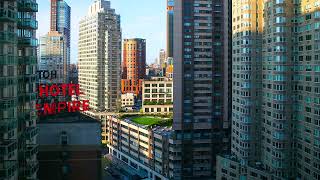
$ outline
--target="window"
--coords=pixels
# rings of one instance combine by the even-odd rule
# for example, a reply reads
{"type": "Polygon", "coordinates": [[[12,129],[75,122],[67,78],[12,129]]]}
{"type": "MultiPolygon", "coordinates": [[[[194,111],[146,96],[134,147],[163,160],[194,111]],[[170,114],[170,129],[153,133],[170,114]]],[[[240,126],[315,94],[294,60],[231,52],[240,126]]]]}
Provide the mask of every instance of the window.
{"type": "Polygon", "coordinates": [[[61,145],[67,145],[68,143],[68,139],[67,132],[63,131],[61,133],[60,139],[61,145]]]}
{"type": "Polygon", "coordinates": [[[312,39],[312,35],[306,35],[306,40],[311,40],[312,39]]]}
{"type": "Polygon", "coordinates": [[[284,3],[284,0],[276,0],[276,4],[280,4],[284,3]]]}

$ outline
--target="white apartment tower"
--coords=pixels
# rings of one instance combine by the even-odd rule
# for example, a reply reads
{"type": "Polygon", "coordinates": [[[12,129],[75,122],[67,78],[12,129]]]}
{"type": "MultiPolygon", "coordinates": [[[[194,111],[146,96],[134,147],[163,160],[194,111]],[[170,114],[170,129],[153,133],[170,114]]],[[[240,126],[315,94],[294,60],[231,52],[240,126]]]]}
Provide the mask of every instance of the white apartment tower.
{"type": "Polygon", "coordinates": [[[79,52],[78,56],[79,60],[79,82],[81,90],[84,94],[80,96],[80,99],[89,100],[90,109],[93,111],[112,111],[116,110],[118,102],[120,98],[121,70],[121,39],[120,16],[116,14],[114,9],[111,9],[109,1],[101,0],[96,0],[89,8],[88,14],[80,21],[79,38],[79,52]]]}

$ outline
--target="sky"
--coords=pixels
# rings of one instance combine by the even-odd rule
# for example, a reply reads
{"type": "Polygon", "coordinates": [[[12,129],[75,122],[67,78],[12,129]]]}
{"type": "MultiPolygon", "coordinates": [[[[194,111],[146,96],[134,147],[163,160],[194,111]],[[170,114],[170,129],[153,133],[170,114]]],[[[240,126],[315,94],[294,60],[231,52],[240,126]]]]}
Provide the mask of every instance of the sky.
{"type": "MultiPolygon", "coordinates": [[[[166,41],[166,0],[111,0],[111,7],[115,9],[117,14],[120,14],[121,20],[122,35],[123,39],[130,38],[145,38],[147,45],[147,63],[153,63],[157,57],[158,58],[160,49],[165,49],[166,41]]],[[[77,62],[78,46],[77,47],[78,38],[79,20],[87,14],[89,5],[95,0],[65,0],[71,8],[71,63],[77,62]]],[[[39,24],[37,35],[39,37],[46,34],[49,30],[50,22],[50,0],[38,0],[39,10],[37,17],[39,24]]]]}

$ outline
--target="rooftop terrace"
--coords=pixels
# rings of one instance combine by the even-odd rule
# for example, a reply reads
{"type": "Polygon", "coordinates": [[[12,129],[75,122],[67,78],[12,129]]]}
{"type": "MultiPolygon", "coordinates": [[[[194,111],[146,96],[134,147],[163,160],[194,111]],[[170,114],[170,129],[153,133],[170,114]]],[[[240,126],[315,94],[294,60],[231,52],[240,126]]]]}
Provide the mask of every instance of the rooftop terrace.
{"type": "Polygon", "coordinates": [[[147,126],[158,126],[167,127],[171,127],[173,122],[172,117],[168,116],[146,115],[123,115],[119,117],[121,118],[119,119],[125,119],[140,125],[147,126]]]}

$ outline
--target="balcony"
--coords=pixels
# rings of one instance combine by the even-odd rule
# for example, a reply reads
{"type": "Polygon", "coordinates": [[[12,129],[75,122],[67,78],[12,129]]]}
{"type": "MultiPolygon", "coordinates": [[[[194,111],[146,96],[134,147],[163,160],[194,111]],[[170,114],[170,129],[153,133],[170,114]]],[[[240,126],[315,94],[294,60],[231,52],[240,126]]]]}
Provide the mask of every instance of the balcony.
{"type": "Polygon", "coordinates": [[[1,98],[0,101],[0,109],[5,109],[12,108],[17,106],[17,100],[16,98],[8,99],[1,98]]]}
{"type": "Polygon", "coordinates": [[[39,129],[35,127],[31,127],[27,128],[24,134],[24,136],[26,140],[30,140],[38,134],[38,131],[39,129]]]}
{"type": "Polygon", "coordinates": [[[13,10],[6,8],[0,8],[0,22],[15,22],[17,19],[17,12],[16,12],[13,10]]]}
{"type": "Polygon", "coordinates": [[[38,4],[33,0],[25,0],[23,1],[18,3],[18,11],[23,12],[38,12],[38,4]]]}
{"type": "Polygon", "coordinates": [[[20,37],[18,41],[18,42],[20,46],[24,46],[37,47],[38,45],[38,40],[36,38],[24,37],[20,37]]]}
{"type": "Polygon", "coordinates": [[[13,177],[18,169],[17,166],[17,162],[15,161],[4,161],[0,163],[0,175],[1,179],[9,179],[13,177]]]}
{"type": "Polygon", "coordinates": [[[37,63],[37,57],[35,56],[20,56],[22,57],[18,57],[18,63],[22,65],[22,64],[25,65],[36,65],[37,63]]]}
{"type": "Polygon", "coordinates": [[[0,65],[16,65],[18,63],[17,58],[16,56],[10,55],[0,55],[0,65]]]}
{"type": "Polygon", "coordinates": [[[1,159],[4,157],[6,157],[6,159],[9,159],[13,157],[15,153],[15,152],[17,149],[17,141],[13,140],[4,140],[6,141],[1,142],[0,147],[0,155],[1,159]]]}
{"type": "Polygon", "coordinates": [[[0,77],[0,86],[4,86],[3,87],[12,85],[17,84],[18,81],[17,77],[13,76],[9,76],[5,77],[0,77]]]}
{"type": "Polygon", "coordinates": [[[17,37],[15,33],[14,32],[0,31],[0,43],[16,43],[17,41],[17,37]]]}
{"type": "Polygon", "coordinates": [[[29,162],[26,166],[25,170],[25,174],[27,177],[28,180],[28,177],[31,177],[35,175],[35,172],[36,174],[39,168],[39,163],[36,161],[31,161],[33,162],[29,162]]]}
{"type": "Polygon", "coordinates": [[[27,29],[36,30],[38,27],[38,23],[35,19],[29,18],[22,18],[24,19],[19,19],[18,24],[18,28],[21,29],[27,29]]]}
{"type": "Polygon", "coordinates": [[[38,153],[38,149],[39,145],[35,144],[33,145],[27,145],[26,149],[25,154],[27,158],[31,158],[32,156],[37,154],[38,153]]]}
{"type": "Polygon", "coordinates": [[[5,131],[3,132],[9,131],[13,129],[17,128],[17,120],[13,118],[8,118],[6,119],[0,119],[0,127],[1,131],[5,131]]]}

